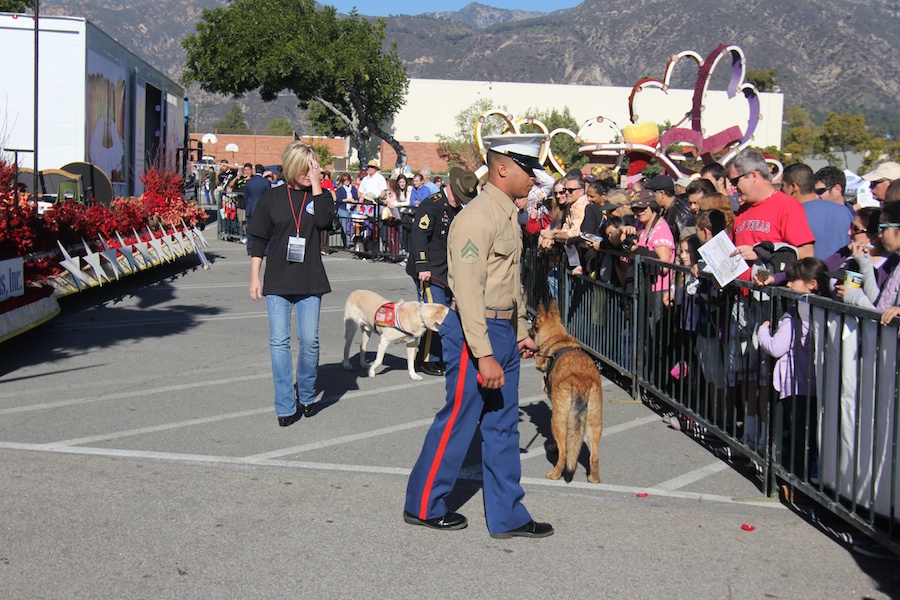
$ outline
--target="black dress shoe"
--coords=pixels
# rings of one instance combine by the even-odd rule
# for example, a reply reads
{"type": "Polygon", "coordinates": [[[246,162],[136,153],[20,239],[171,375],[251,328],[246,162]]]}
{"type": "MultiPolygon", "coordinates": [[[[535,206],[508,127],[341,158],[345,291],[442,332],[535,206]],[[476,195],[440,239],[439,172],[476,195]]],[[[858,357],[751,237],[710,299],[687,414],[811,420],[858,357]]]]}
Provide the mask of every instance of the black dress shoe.
{"type": "Polygon", "coordinates": [[[312,417],[315,413],[315,403],[311,403],[303,406],[302,403],[298,409],[298,414],[302,410],[302,415],[307,418],[312,417]]]}
{"type": "Polygon", "coordinates": [[[501,533],[491,534],[491,538],[504,539],[512,537],[523,537],[538,538],[550,536],[554,533],[553,527],[547,523],[541,523],[531,520],[523,526],[513,530],[501,533]]]}
{"type": "Polygon", "coordinates": [[[445,376],[445,367],[444,363],[440,362],[426,362],[422,363],[420,367],[422,372],[428,375],[437,376],[445,376]]]}
{"type": "Polygon", "coordinates": [[[467,527],[467,519],[463,515],[453,512],[449,512],[442,517],[429,519],[420,519],[408,511],[404,511],[404,521],[409,524],[420,525],[433,529],[444,530],[459,530],[467,527]]]}
{"type": "Polygon", "coordinates": [[[304,413],[299,407],[294,415],[286,416],[278,416],[278,422],[279,426],[283,427],[287,427],[300,420],[304,413]]]}

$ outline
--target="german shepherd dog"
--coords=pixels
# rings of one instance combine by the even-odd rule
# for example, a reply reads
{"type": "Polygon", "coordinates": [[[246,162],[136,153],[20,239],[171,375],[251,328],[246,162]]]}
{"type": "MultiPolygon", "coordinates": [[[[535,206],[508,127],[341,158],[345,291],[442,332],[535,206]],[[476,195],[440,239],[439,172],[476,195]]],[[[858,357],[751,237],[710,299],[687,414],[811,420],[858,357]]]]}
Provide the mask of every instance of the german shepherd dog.
{"type": "Polygon", "coordinates": [[[567,333],[563,324],[556,301],[552,300],[549,308],[540,307],[532,328],[532,335],[539,349],[536,355],[536,368],[544,374],[543,388],[550,398],[552,412],[551,423],[552,435],[558,451],[558,458],[555,467],[545,475],[549,479],[557,480],[565,473],[568,482],[576,468],[583,441],[587,440],[590,453],[590,467],[587,479],[592,483],[599,483],[599,444],[602,433],[602,416],[603,400],[601,375],[592,358],[582,350],[578,341],[567,333]]]}
{"type": "Polygon", "coordinates": [[[390,302],[378,294],[367,290],[354,290],[348,297],[345,304],[344,323],[345,344],[342,367],[348,371],[353,369],[349,359],[349,352],[358,327],[361,331],[360,356],[360,367],[368,370],[368,377],[375,377],[376,371],[382,364],[387,347],[392,343],[404,341],[407,349],[408,376],[414,380],[423,380],[422,376],[416,373],[414,365],[417,346],[420,339],[428,330],[437,332],[450,309],[442,304],[397,301],[392,307],[393,325],[384,325],[377,323],[379,310],[390,302]],[[373,333],[380,335],[380,339],[375,360],[371,365],[366,362],[366,349],[370,338],[373,333]]]}

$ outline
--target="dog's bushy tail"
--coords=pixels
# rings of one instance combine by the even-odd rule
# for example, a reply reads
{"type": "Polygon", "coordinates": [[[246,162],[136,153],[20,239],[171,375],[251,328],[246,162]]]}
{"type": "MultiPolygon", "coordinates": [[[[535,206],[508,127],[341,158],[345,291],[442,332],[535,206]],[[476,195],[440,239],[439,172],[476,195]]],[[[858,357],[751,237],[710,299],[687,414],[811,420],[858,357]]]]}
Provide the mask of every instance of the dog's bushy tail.
{"type": "Polygon", "coordinates": [[[573,399],[568,416],[566,444],[566,473],[573,473],[577,466],[584,438],[586,417],[587,397],[580,396],[573,399]]]}

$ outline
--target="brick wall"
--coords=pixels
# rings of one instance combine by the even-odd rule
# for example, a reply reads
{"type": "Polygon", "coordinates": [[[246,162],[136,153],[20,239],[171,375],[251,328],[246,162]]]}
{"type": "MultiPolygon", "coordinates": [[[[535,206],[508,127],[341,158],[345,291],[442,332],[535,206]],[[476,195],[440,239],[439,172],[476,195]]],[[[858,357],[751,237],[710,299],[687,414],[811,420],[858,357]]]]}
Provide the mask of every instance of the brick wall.
{"type": "MultiPolygon", "coordinates": [[[[437,155],[438,143],[434,142],[401,142],[408,155],[407,163],[415,174],[423,166],[429,166],[434,174],[448,173],[449,169],[448,164],[437,155]]],[[[396,152],[387,143],[383,142],[380,145],[382,171],[391,171],[396,163],[396,152]]]]}
{"type": "MultiPolygon", "coordinates": [[[[286,146],[293,141],[292,136],[248,135],[226,134],[216,134],[217,144],[204,144],[203,151],[204,155],[214,156],[216,160],[227,159],[230,163],[241,165],[248,162],[252,164],[275,165],[281,164],[281,155],[286,146]],[[239,150],[233,153],[224,151],[229,142],[237,145],[239,150]]],[[[316,145],[326,144],[333,156],[344,156],[347,151],[347,141],[342,138],[302,137],[303,141],[316,145]]],[[[196,146],[204,134],[198,133],[191,133],[192,147],[196,146]]]]}
{"type": "MultiPolygon", "coordinates": [[[[204,145],[203,154],[215,157],[216,161],[225,159],[233,164],[242,165],[248,162],[252,164],[275,165],[281,164],[281,154],[286,146],[294,139],[290,136],[246,135],[232,134],[216,134],[217,143],[204,145]],[[237,144],[239,150],[233,153],[225,151],[226,146],[231,143],[237,144]]],[[[449,168],[446,162],[437,155],[438,146],[437,142],[420,142],[410,141],[402,143],[408,155],[408,164],[414,173],[427,164],[435,174],[447,173],[449,168]]],[[[326,144],[332,155],[338,157],[346,156],[348,149],[348,141],[344,138],[302,137],[302,140],[315,145],[326,144]]],[[[396,162],[396,153],[386,142],[380,142],[380,162],[383,171],[392,171],[396,162]]],[[[202,139],[203,133],[190,133],[193,148],[202,139]]],[[[328,169],[332,165],[322,165],[328,169]]]]}

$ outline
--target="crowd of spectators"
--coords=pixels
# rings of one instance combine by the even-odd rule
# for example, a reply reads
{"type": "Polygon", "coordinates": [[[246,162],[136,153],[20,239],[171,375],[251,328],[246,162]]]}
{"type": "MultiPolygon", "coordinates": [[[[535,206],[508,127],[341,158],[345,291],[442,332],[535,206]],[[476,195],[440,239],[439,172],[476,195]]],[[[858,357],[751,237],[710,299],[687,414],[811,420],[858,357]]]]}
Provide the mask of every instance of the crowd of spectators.
{"type": "MultiPolygon", "coordinates": [[[[806,347],[805,334],[795,341],[789,332],[806,330],[789,326],[786,320],[773,324],[764,317],[767,307],[758,294],[739,295],[737,304],[727,316],[714,309],[723,291],[705,271],[698,249],[718,234],[727,236],[750,267],[739,278],[759,286],[783,286],[882,312],[881,323],[887,326],[900,312],[900,201],[900,165],[887,161],[863,176],[881,206],[862,208],[846,192],[847,182],[842,170],[829,166],[815,172],[805,164],[789,165],[777,179],[762,154],[747,148],[725,165],[709,163],[695,177],[675,179],[664,174],[638,181],[628,189],[619,189],[606,172],[586,173],[574,169],[559,180],[539,206],[530,201],[523,218],[523,234],[545,252],[557,247],[571,273],[596,279],[631,293],[634,283],[634,257],[640,255],[657,260],[648,291],[647,331],[652,341],[662,312],[676,310],[680,327],[688,333],[711,398],[716,400],[716,420],[723,425],[734,417],[735,401],[741,402],[744,441],[753,449],[763,449],[768,441],[768,395],[773,387],[784,399],[800,395],[795,383],[807,375],[786,378],[785,355],[800,355],[806,347]],[[691,269],[691,275],[675,274],[664,263],[675,263],[691,269]],[[547,215],[538,228],[538,215],[547,215]]],[[[551,270],[548,279],[551,297],[557,295],[558,272],[551,270]]]]}

